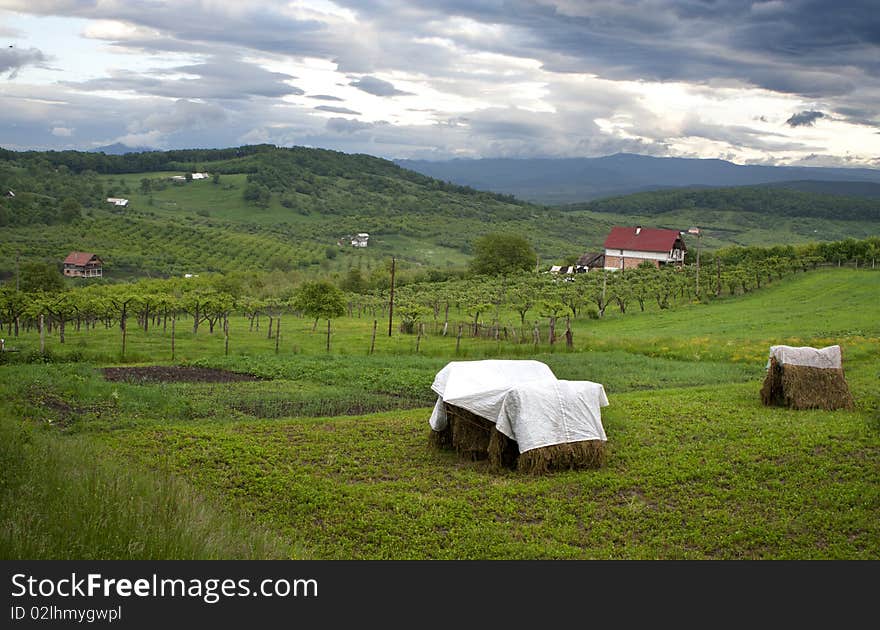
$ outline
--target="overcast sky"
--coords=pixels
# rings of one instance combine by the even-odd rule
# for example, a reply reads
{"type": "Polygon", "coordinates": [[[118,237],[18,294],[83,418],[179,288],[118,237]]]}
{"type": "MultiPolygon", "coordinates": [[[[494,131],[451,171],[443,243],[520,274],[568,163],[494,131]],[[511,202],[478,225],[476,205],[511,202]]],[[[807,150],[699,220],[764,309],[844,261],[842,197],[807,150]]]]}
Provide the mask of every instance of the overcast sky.
{"type": "Polygon", "coordinates": [[[223,147],[257,143],[322,147],[389,158],[516,157],[588,157],[624,152],[666,156],[720,158],[742,163],[860,166],[880,167],[880,12],[877,1],[596,0],[278,0],[0,0],[0,146],[11,149],[86,149],[118,142],[135,147],[168,148],[223,147]]]}

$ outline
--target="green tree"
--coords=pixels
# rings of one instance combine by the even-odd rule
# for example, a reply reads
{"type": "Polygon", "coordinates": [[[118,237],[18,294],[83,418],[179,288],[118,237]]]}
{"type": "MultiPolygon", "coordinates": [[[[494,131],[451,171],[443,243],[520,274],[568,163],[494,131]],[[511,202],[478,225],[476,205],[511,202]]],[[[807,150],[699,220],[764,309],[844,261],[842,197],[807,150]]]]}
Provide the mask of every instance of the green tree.
{"type": "Polygon", "coordinates": [[[292,307],[306,315],[314,318],[313,332],[319,319],[327,319],[327,351],[330,351],[330,322],[332,318],[345,314],[346,304],[344,294],[336,286],[325,281],[307,282],[296,292],[292,301],[292,307]]]}
{"type": "Polygon", "coordinates": [[[527,239],[519,235],[506,233],[490,233],[476,239],[473,245],[474,256],[470,265],[471,271],[477,275],[507,275],[515,272],[533,269],[536,263],[537,257],[536,253],[527,239]]]}
{"type": "Polygon", "coordinates": [[[68,222],[81,218],[81,204],[74,198],[69,197],[64,199],[60,205],[59,210],[60,210],[59,214],[61,222],[68,222]]]}
{"type": "Polygon", "coordinates": [[[20,287],[21,291],[26,292],[45,291],[51,293],[57,292],[64,289],[64,282],[63,277],[56,265],[49,263],[31,262],[21,263],[20,274],[20,287]]]}

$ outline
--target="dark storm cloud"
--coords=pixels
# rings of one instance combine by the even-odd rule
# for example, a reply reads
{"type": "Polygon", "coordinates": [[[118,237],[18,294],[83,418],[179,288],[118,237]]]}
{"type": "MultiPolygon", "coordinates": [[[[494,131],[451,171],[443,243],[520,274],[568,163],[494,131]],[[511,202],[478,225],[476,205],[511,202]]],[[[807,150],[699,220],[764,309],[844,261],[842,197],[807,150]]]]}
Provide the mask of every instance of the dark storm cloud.
{"type": "Polygon", "coordinates": [[[340,4],[369,12],[371,19],[387,28],[422,30],[448,16],[458,16],[485,25],[501,25],[508,29],[504,36],[493,40],[464,29],[460,34],[443,34],[473,49],[538,59],[546,69],[559,72],[589,73],[616,80],[683,81],[706,84],[714,80],[738,81],[775,91],[812,97],[849,94],[860,85],[880,79],[880,15],[875,0],[831,2],[820,0],[771,0],[766,2],[641,0],[622,2],[584,2],[577,0],[510,0],[505,2],[458,0],[387,0],[381,3],[341,0],[340,4]]]}
{"type": "Polygon", "coordinates": [[[396,89],[392,83],[370,76],[366,76],[350,82],[349,85],[368,93],[378,96],[391,96],[408,95],[410,93],[396,89]]]}
{"type": "Polygon", "coordinates": [[[268,71],[257,65],[227,58],[223,59],[215,58],[207,62],[154,71],[141,75],[118,71],[107,77],[81,82],[66,84],[78,89],[89,90],[131,91],[165,97],[193,99],[245,99],[256,96],[265,97],[275,97],[304,94],[303,90],[287,83],[297,77],[282,73],[268,71]],[[176,74],[191,75],[195,78],[177,78],[176,74]]]}
{"type": "Polygon", "coordinates": [[[786,120],[786,124],[792,127],[807,126],[813,126],[817,120],[826,117],[826,114],[820,111],[809,110],[800,112],[793,115],[788,119],[786,120]]]}
{"type": "Polygon", "coordinates": [[[44,67],[48,60],[47,56],[40,50],[36,48],[21,49],[14,46],[4,46],[0,51],[0,75],[9,73],[8,78],[12,79],[16,78],[21,69],[28,66],[44,67]]]}
{"type": "Polygon", "coordinates": [[[362,113],[357,111],[342,107],[328,106],[318,106],[314,108],[314,109],[319,111],[342,114],[360,115],[362,113]]]}
{"type": "Polygon", "coordinates": [[[336,4],[352,9],[364,26],[332,24],[316,18],[295,18],[280,4],[242,4],[233,9],[212,3],[184,0],[168,5],[153,3],[78,3],[19,0],[20,10],[129,21],[162,32],[166,37],[137,42],[141,46],[167,51],[171,40],[191,45],[236,46],[269,52],[335,59],[343,71],[367,74],[394,68],[422,68],[426,73],[442,75],[456,56],[416,40],[439,35],[475,49],[539,59],[551,70],[592,73],[616,79],[704,81],[720,78],[741,80],[770,89],[799,94],[808,94],[822,76],[841,90],[864,76],[880,78],[880,15],[875,0],[797,0],[754,2],[735,0],[643,0],[591,2],[576,0],[382,0],[338,0],[336,4]],[[441,28],[448,18],[465,18],[486,26],[502,26],[509,30],[501,38],[466,29],[451,33],[441,28]]]}

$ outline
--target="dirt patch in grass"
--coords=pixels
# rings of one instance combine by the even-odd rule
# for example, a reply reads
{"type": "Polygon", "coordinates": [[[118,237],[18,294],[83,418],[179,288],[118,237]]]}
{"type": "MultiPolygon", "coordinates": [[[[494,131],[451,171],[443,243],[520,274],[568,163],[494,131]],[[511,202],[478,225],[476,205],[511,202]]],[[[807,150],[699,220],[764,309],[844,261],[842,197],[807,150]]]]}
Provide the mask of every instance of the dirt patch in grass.
{"type": "Polygon", "coordinates": [[[97,417],[110,418],[115,417],[117,413],[115,402],[111,401],[96,402],[89,405],[76,405],[54,393],[45,391],[41,388],[30,386],[27,391],[26,398],[28,402],[46,412],[49,417],[42,418],[57,428],[65,429],[76,420],[86,415],[93,415],[97,417]]]}
{"type": "Polygon", "coordinates": [[[218,369],[190,366],[139,366],[137,367],[109,367],[102,370],[105,379],[111,381],[122,381],[132,383],[170,382],[229,382],[266,380],[255,375],[218,369]]]}

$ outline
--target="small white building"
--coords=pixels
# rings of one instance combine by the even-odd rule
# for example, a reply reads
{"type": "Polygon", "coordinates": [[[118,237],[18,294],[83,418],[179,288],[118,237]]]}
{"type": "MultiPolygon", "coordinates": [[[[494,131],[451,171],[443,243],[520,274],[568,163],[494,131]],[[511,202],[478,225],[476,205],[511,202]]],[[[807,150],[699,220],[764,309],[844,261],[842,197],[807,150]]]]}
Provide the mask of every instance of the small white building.
{"type": "Polygon", "coordinates": [[[359,233],[351,238],[351,245],[355,247],[367,247],[368,243],[369,235],[368,233],[359,233]]]}
{"type": "Polygon", "coordinates": [[[209,177],[209,173],[205,172],[195,172],[197,173],[192,173],[192,178],[193,180],[197,180],[208,179],[209,177]]]}
{"type": "Polygon", "coordinates": [[[107,202],[116,205],[114,206],[126,207],[130,200],[123,198],[115,198],[111,197],[106,199],[107,202]]]}

